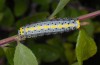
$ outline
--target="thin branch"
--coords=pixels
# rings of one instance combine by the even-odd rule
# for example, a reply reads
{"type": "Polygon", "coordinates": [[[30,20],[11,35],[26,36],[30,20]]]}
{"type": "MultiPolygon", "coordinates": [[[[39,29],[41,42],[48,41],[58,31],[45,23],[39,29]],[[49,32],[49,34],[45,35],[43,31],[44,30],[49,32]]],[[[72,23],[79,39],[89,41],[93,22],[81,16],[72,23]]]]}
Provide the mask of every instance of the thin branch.
{"type": "Polygon", "coordinates": [[[3,45],[8,43],[13,42],[18,40],[18,36],[16,34],[15,36],[9,37],[2,40],[0,40],[0,45],[3,45]]]}
{"type": "Polygon", "coordinates": [[[78,18],[80,21],[84,20],[95,17],[99,15],[100,15],[100,10],[97,11],[84,15],[78,17],[78,18]]]}
{"type": "MultiPolygon", "coordinates": [[[[100,15],[100,10],[97,11],[84,15],[78,17],[78,18],[80,21],[90,18],[100,15]]],[[[18,41],[19,40],[18,36],[16,35],[2,40],[0,40],[0,45],[2,45],[16,41],[18,41]]],[[[82,23],[81,22],[81,26],[84,26],[89,24],[85,22],[84,24],[82,23]]],[[[22,39],[20,39],[20,40],[24,40],[22,39]]]]}

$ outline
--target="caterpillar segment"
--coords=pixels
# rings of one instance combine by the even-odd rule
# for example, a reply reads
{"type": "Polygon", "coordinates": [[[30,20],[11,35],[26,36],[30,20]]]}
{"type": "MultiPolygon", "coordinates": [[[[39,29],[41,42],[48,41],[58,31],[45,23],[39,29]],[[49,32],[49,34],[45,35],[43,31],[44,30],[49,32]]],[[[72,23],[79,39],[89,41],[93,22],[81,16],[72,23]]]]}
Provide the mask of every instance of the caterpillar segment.
{"type": "Polygon", "coordinates": [[[46,21],[33,24],[28,25],[21,27],[18,31],[18,35],[20,36],[24,36],[22,37],[28,38],[40,36],[53,34],[67,32],[71,30],[74,30],[80,28],[80,23],[78,19],[69,19],[63,18],[65,19],[58,19],[50,20],[46,21]]]}

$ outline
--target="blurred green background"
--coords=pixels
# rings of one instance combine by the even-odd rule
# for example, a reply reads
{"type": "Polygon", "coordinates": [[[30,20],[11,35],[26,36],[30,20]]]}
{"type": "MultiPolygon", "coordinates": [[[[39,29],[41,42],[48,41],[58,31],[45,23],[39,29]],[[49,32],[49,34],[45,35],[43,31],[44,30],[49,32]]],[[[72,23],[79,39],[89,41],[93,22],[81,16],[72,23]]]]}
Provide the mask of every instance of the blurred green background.
{"type": "MultiPolygon", "coordinates": [[[[50,15],[54,11],[56,7],[59,2],[59,0],[0,0],[0,39],[6,38],[10,36],[16,35],[18,33],[18,29],[22,26],[28,24],[34,23],[38,21],[42,22],[43,20],[47,20],[47,19],[50,15]]],[[[60,34],[44,36],[35,38],[27,39],[24,41],[22,41],[22,43],[29,47],[34,53],[36,56],[40,65],[71,65],[71,64],[75,65],[74,62],[76,62],[75,48],[77,36],[78,36],[78,30],[73,31],[60,34]]],[[[54,17],[57,18],[64,18],[66,17],[71,18],[75,18],[82,15],[98,10],[100,10],[100,0],[70,0],[66,6],[54,17]]],[[[89,19],[82,22],[89,22],[92,24],[83,27],[90,36],[93,37],[97,45],[98,49],[97,54],[92,57],[89,59],[84,61],[84,65],[100,65],[99,59],[100,57],[100,18],[99,16],[92,19],[89,19]]],[[[10,47],[11,48],[7,49],[9,47],[6,47],[3,51],[0,47],[0,65],[13,65],[13,64],[12,60],[16,44],[15,42],[9,45],[10,47]],[[8,62],[7,59],[10,59],[8,62]],[[3,52],[6,51],[8,52],[3,52]]]]}

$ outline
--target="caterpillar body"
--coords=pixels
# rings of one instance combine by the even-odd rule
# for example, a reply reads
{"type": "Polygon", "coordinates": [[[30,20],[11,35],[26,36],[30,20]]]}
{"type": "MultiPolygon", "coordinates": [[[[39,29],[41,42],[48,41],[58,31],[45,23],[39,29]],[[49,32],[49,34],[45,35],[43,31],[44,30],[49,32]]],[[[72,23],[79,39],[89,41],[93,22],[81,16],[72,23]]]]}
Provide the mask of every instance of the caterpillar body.
{"type": "Polygon", "coordinates": [[[46,21],[33,24],[31,24],[21,27],[18,31],[18,35],[20,36],[24,36],[25,38],[29,38],[34,37],[46,35],[59,33],[71,31],[70,30],[78,29],[80,26],[79,20],[77,19],[70,19],[64,18],[62,19],[58,19],[46,21]]]}

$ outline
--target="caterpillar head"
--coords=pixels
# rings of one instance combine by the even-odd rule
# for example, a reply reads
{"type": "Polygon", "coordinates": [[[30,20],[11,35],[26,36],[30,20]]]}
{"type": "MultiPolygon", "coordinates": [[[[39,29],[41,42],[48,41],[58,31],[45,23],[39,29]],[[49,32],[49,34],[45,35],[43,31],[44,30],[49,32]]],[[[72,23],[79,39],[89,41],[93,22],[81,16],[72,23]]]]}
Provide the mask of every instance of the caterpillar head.
{"type": "Polygon", "coordinates": [[[23,36],[24,34],[24,29],[25,28],[21,27],[18,32],[18,35],[23,36]]]}

